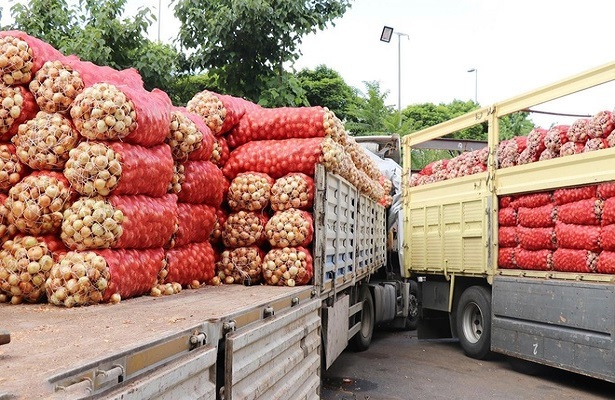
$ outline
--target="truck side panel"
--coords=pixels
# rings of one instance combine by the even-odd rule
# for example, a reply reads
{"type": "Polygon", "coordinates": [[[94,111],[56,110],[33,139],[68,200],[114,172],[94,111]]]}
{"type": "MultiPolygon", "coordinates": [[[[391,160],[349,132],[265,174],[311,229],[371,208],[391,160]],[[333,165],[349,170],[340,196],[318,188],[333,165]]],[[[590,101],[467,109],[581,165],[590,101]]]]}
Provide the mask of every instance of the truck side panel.
{"type": "Polygon", "coordinates": [[[494,280],[493,295],[492,349],[502,353],[555,366],[610,381],[615,381],[615,344],[613,339],[615,323],[615,285],[579,282],[546,281],[529,278],[515,278],[496,276],[494,280]]]}

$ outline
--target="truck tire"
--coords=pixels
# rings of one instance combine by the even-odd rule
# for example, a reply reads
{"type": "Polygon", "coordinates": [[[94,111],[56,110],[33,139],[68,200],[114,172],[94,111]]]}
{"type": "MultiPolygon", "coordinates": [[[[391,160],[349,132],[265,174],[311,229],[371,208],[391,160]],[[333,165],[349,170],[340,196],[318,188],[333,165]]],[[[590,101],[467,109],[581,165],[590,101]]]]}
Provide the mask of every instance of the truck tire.
{"type": "Polygon", "coordinates": [[[456,311],[456,316],[457,332],[462,349],[467,356],[477,359],[486,359],[490,354],[491,328],[491,293],[487,288],[479,286],[471,286],[464,291],[460,298],[456,311]]]}
{"type": "Polygon", "coordinates": [[[410,281],[409,305],[408,309],[408,313],[405,324],[405,330],[411,331],[412,330],[417,330],[420,317],[419,307],[418,292],[418,284],[414,281],[410,281]]]}
{"type": "Polygon", "coordinates": [[[360,313],[361,325],[360,330],[355,334],[351,340],[352,347],[356,351],[364,351],[368,349],[371,343],[375,324],[374,303],[372,296],[369,289],[365,284],[360,289],[359,300],[363,305],[360,313]]]}

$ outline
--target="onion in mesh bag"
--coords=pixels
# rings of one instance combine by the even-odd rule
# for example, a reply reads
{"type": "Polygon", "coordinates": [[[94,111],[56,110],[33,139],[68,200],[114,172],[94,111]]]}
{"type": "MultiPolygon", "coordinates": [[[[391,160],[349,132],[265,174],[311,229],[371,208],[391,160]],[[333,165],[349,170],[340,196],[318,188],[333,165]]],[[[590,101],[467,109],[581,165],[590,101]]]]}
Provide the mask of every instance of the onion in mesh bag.
{"type": "Polygon", "coordinates": [[[615,274],[615,251],[602,251],[600,254],[597,265],[596,272],[603,274],[615,274]]]}
{"type": "Polygon", "coordinates": [[[601,235],[601,226],[581,225],[567,224],[558,222],[555,227],[556,236],[558,245],[561,248],[582,250],[586,250],[594,252],[599,252],[601,249],[600,239],[601,235]]]}
{"type": "Polygon", "coordinates": [[[276,180],[274,184],[271,188],[271,197],[270,201],[272,210],[277,211],[282,211],[291,208],[309,210],[313,205],[315,187],[313,179],[305,174],[299,173],[290,173],[276,180]]]}
{"type": "Polygon", "coordinates": [[[178,203],[178,229],[174,236],[171,247],[179,247],[190,243],[203,242],[209,240],[217,221],[216,208],[205,204],[200,204],[178,203]]]}
{"type": "Polygon", "coordinates": [[[568,203],[576,202],[580,200],[588,199],[593,198],[597,196],[597,185],[588,185],[579,187],[565,188],[556,189],[553,193],[553,199],[556,205],[560,205],[568,203]]]}
{"type": "Polygon", "coordinates": [[[65,177],[60,173],[49,171],[42,171],[31,174],[10,189],[5,205],[8,210],[8,219],[10,223],[15,225],[20,232],[33,235],[39,235],[59,232],[62,221],[62,214],[69,205],[74,193],[65,177]]]}
{"type": "Polygon", "coordinates": [[[216,221],[215,223],[209,239],[212,244],[217,244],[221,243],[222,239],[222,235],[225,223],[228,217],[228,213],[224,209],[220,208],[216,210],[216,221]]]}
{"type": "Polygon", "coordinates": [[[224,137],[216,137],[213,144],[213,148],[210,159],[211,162],[220,167],[223,167],[230,157],[230,150],[224,137]]]}
{"type": "Polygon", "coordinates": [[[137,249],[162,247],[170,241],[177,228],[177,197],[172,195],[156,198],[140,195],[133,196],[83,197],[73,203],[64,213],[61,237],[66,246],[74,250],[79,250],[109,248],[130,248],[137,249]]]}
{"type": "Polygon", "coordinates": [[[553,269],[557,271],[568,272],[591,273],[596,271],[598,262],[599,254],[596,252],[580,249],[558,248],[553,254],[553,269]]]}
{"type": "Polygon", "coordinates": [[[76,147],[80,137],[69,119],[58,113],[51,114],[42,111],[37,113],[36,117],[19,126],[17,135],[12,138],[12,142],[16,147],[16,153],[20,160],[34,169],[62,169],[69,157],[69,152],[76,147]]]}
{"type": "Polygon", "coordinates": [[[38,111],[38,107],[32,94],[23,87],[19,86],[15,87],[10,87],[0,83],[0,141],[7,141],[17,133],[20,124],[34,117],[38,111]]]}
{"type": "Polygon", "coordinates": [[[0,245],[1,245],[8,240],[12,239],[18,232],[17,228],[12,224],[8,220],[8,210],[4,204],[7,198],[7,196],[3,194],[0,194],[0,245]]]}
{"type": "Polygon", "coordinates": [[[177,160],[186,160],[189,154],[201,146],[203,139],[203,133],[199,130],[194,122],[183,112],[177,108],[171,112],[170,130],[166,140],[165,141],[171,148],[173,158],[177,160]]]}
{"type": "Polygon", "coordinates": [[[515,255],[518,250],[518,247],[499,247],[498,252],[498,267],[506,269],[516,269],[517,267],[515,259],[515,255]]]}
{"type": "Polygon", "coordinates": [[[222,252],[219,259],[216,263],[217,276],[223,283],[230,284],[234,283],[248,285],[256,284],[262,282],[262,261],[264,257],[264,252],[255,245],[250,247],[242,247],[234,249],[227,249],[222,252]]]}
{"type": "Polygon", "coordinates": [[[278,211],[270,218],[265,227],[265,234],[272,247],[280,248],[301,246],[305,247],[309,245],[313,238],[313,220],[311,214],[305,211],[294,209],[289,209],[284,211],[278,211]]]}
{"type": "Polygon", "coordinates": [[[173,161],[169,146],[163,144],[149,148],[125,143],[113,142],[102,143],[98,142],[82,142],[74,149],[70,151],[68,160],[65,165],[64,173],[73,186],[80,194],[88,196],[116,194],[117,195],[132,195],[141,194],[156,197],[162,196],[167,192],[169,185],[173,178],[173,161]]]}
{"type": "Polygon", "coordinates": [[[543,142],[544,142],[545,148],[550,150],[555,153],[559,154],[561,147],[564,143],[568,142],[568,138],[567,133],[570,127],[569,125],[557,125],[550,128],[545,135],[543,142]]]}
{"type": "Polygon", "coordinates": [[[272,249],[264,256],[262,268],[264,280],[268,285],[287,286],[305,285],[309,283],[313,275],[313,260],[309,251],[302,247],[287,247],[279,249],[272,249]]]}
{"type": "Polygon", "coordinates": [[[27,84],[32,79],[33,57],[33,51],[25,41],[13,36],[4,36],[0,38],[0,75],[2,82],[8,85],[12,85],[27,84]]]}
{"type": "Polygon", "coordinates": [[[30,172],[24,164],[22,164],[16,154],[16,150],[14,146],[9,144],[2,144],[0,147],[0,192],[6,193],[24,177],[30,172]]]}
{"type": "Polygon", "coordinates": [[[265,226],[268,218],[264,215],[241,210],[230,214],[226,220],[223,227],[222,236],[223,242],[226,247],[236,248],[262,244],[266,240],[265,231],[265,226]]]}
{"type": "Polygon", "coordinates": [[[200,243],[192,243],[171,249],[166,252],[166,265],[161,273],[161,278],[163,278],[163,283],[176,282],[183,286],[197,287],[213,278],[215,274],[215,253],[210,242],[202,242],[200,243]]]}
{"type": "Polygon", "coordinates": [[[590,118],[588,125],[588,138],[605,138],[614,130],[615,126],[615,121],[611,112],[606,110],[604,111],[600,111],[590,118]]]}
{"type": "Polygon", "coordinates": [[[589,136],[589,125],[590,119],[586,118],[579,118],[574,121],[571,125],[567,133],[568,140],[571,142],[584,143],[588,140],[589,136]]]}
{"type": "Polygon", "coordinates": [[[220,207],[224,198],[225,191],[228,184],[221,170],[210,161],[188,161],[183,164],[183,180],[181,175],[178,177],[180,182],[180,189],[178,196],[179,201],[194,204],[207,204],[216,207],[220,207]]]}
{"type": "Polygon", "coordinates": [[[592,138],[588,139],[584,146],[584,148],[583,152],[585,153],[599,150],[604,149],[610,147],[609,143],[606,139],[600,138],[592,138]]]}
{"type": "Polygon", "coordinates": [[[198,93],[188,102],[186,107],[188,111],[199,115],[209,127],[214,135],[218,136],[227,132],[236,125],[245,113],[245,102],[241,99],[226,95],[223,95],[207,90],[198,93]]]}
{"type": "Polygon", "coordinates": [[[227,195],[228,204],[231,210],[239,210],[254,211],[264,209],[268,206],[271,194],[271,189],[275,181],[270,177],[263,173],[253,172],[239,173],[231,182],[227,195]]]}
{"type": "Polygon", "coordinates": [[[29,83],[29,89],[33,94],[40,109],[48,113],[62,113],[68,111],[77,95],[82,92],[84,88],[84,84],[79,72],[74,70],[69,66],[64,64],[60,61],[47,61],[35,75],[33,80],[29,83]]]}
{"type": "Polygon", "coordinates": [[[545,249],[541,250],[532,250],[518,249],[515,253],[515,263],[518,268],[528,270],[553,270],[553,262],[554,255],[552,250],[545,249]]]}
{"type": "Polygon", "coordinates": [[[47,295],[50,303],[64,307],[84,306],[106,302],[117,303],[124,299],[145,294],[156,284],[158,275],[163,266],[164,250],[160,248],[140,250],[129,249],[92,251],[88,252],[69,252],[61,258],[54,264],[46,284],[47,295]]]}
{"type": "Polygon", "coordinates": [[[563,204],[558,207],[557,215],[558,221],[566,224],[589,225],[600,225],[602,217],[604,203],[601,199],[592,198],[577,201],[575,202],[563,204]]]}
{"type": "Polygon", "coordinates": [[[42,300],[45,294],[45,283],[54,263],[53,254],[45,242],[32,236],[22,236],[4,243],[0,252],[0,293],[4,293],[10,297],[11,303],[18,304],[25,302],[35,303],[42,300]]]}

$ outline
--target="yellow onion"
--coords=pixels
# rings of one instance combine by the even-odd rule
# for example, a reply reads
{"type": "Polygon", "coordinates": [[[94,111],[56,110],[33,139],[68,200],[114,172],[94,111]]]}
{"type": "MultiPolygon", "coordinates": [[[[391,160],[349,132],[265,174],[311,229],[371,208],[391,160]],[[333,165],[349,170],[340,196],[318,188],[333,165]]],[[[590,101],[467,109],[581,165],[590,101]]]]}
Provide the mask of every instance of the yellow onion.
{"type": "Polygon", "coordinates": [[[168,188],[168,193],[176,193],[174,194],[180,193],[183,184],[185,180],[185,166],[180,163],[175,163],[173,169],[173,176],[168,188]]]}
{"type": "Polygon", "coordinates": [[[258,247],[242,247],[234,249],[228,249],[222,252],[220,256],[220,260],[216,263],[217,275],[221,282],[228,284],[233,284],[233,283],[250,285],[258,283],[262,280],[262,259],[263,255],[261,251],[258,247]]]}
{"type": "Polygon", "coordinates": [[[99,196],[91,198],[83,197],[74,202],[71,206],[64,211],[61,229],[61,240],[71,249],[76,250],[97,249],[110,248],[121,236],[123,232],[122,224],[124,220],[124,216],[122,212],[114,208],[104,197],[99,196]]]}
{"type": "Polygon", "coordinates": [[[19,182],[26,173],[26,167],[20,162],[19,157],[15,154],[15,150],[13,146],[4,144],[0,146],[0,192],[8,192],[8,190],[19,182]]]}
{"type": "Polygon", "coordinates": [[[274,182],[272,178],[263,173],[248,173],[241,173],[232,180],[228,191],[227,198],[229,207],[233,210],[239,210],[254,211],[266,208],[269,203],[271,192],[271,188],[274,182]]]}
{"type": "Polygon", "coordinates": [[[70,66],[66,65],[59,61],[47,61],[35,75],[33,80],[29,83],[29,89],[33,94],[40,109],[48,113],[62,113],[68,111],[78,94],[82,92],[84,88],[84,83],[78,71],[74,71],[70,66]]]}
{"type": "Polygon", "coordinates": [[[12,85],[27,84],[32,79],[33,55],[32,50],[26,42],[15,37],[8,35],[0,38],[0,75],[2,82],[8,85],[12,85]]]}
{"type": "Polygon", "coordinates": [[[87,196],[91,196],[100,195],[105,196],[109,195],[111,191],[117,187],[122,173],[122,159],[121,155],[105,144],[82,142],[75,148],[70,150],[68,159],[65,165],[64,174],[78,193],[87,196]]]}
{"type": "Polygon", "coordinates": [[[249,212],[242,210],[229,215],[224,224],[222,235],[223,242],[225,246],[234,248],[239,247],[245,247],[262,243],[264,236],[264,227],[266,223],[266,217],[257,214],[253,212],[249,212]]]}
{"type": "Polygon", "coordinates": [[[307,175],[299,173],[292,173],[276,180],[271,189],[271,196],[270,201],[272,210],[277,211],[283,211],[291,208],[300,209],[307,209],[311,207],[313,203],[314,191],[314,184],[312,179],[307,175]]]}
{"type": "Polygon", "coordinates": [[[186,107],[187,111],[194,113],[200,116],[209,127],[214,135],[218,134],[221,131],[227,112],[222,101],[213,93],[205,90],[196,94],[187,104],[186,107]]]}
{"type": "Polygon", "coordinates": [[[171,148],[174,159],[179,160],[184,160],[188,158],[189,154],[200,147],[203,139],[203,133],[198,129],[196,125],[191,119],[181,112],[177,111],[173,111],[171,114],[170,130],[166,140],[166,142],[171,148]]]}
{"type": "Polygon", "coordinates": [[[272,249],[264,257],[262,266],[264,279],[267,285],[284,286],[293,286],[307,284],[312,277],[313,271],[312,260],[311,256],[307,250],[302,248],[291,248],[287,247],[282,249],[272,249]]]}

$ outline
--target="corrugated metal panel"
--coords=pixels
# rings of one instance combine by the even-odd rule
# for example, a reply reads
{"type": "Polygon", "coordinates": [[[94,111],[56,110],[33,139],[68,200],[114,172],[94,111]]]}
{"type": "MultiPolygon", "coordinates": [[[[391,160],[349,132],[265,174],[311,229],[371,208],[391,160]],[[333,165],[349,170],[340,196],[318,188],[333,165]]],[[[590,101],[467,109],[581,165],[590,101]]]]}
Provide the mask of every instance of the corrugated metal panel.
{"type": "Polygon", "coordinates": [[[260,323],[244,331],[229,335],[226,341],[226,362],[225,395],[227,400],[288,399],[318,399],[320,384],[320,320],[318,312],[321,305],[320,299],[315,299],[295,307],[282,314],[260,323]]]}

